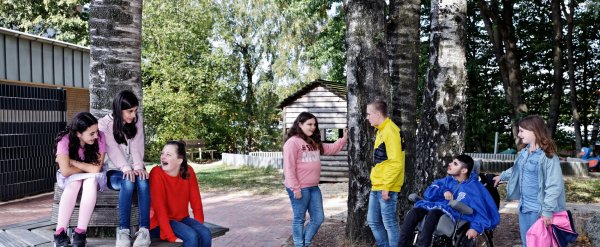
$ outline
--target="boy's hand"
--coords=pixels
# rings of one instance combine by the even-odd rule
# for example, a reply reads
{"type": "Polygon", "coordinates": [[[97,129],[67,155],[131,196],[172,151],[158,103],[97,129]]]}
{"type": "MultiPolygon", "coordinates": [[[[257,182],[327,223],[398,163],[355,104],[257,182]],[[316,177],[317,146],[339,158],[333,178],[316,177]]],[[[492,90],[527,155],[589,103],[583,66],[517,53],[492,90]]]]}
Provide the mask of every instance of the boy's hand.
{"type": "Polygon", "coordinates": [[[449,201],[453,200],[453,195],[450,191],[446,191],[445,193],[444,191],[444,198],[449,201]]]}
{"type": "Polygon", "coordinates": [[[469,229],[466,234],[466,237],[467,235],[468,239],[472,239],[476,238],[479,234],[476,230],[472,229],[469,229]]]}
{"type": "Polygon", "coordinates": [[[389,191],[383,190],[382,191],[382,196],[383,200],[387,200],[386,201],[390,199],[389,195],[389,191]]]}

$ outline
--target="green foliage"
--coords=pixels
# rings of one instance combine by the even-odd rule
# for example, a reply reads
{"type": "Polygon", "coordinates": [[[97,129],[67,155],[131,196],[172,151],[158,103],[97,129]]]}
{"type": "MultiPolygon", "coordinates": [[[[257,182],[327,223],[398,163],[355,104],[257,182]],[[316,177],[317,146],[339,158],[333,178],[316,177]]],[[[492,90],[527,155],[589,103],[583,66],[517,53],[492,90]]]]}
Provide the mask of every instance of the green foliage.
{"type": "Polygon", "coordinates": [[[81,45],[88,45],[89,41],[88,24],[87,26],[88,14],[83,7],[89,4],[91,0],[2,0],[0,3],[0,26],[6,28],[54,39],[81,45]]]}
{"type": "Polygon", "coordinates": [[[257,168],[245,166],[241,167],[235,167],[224,165],[220,165],[210,168],[197,170],[196,174],[200,187],[202,191],[251,191],[257,194],[265,194],[280,193],[283,189],[282,181],[283,179],[282,174],[279,170],[270,167],[264,168],[257,168]]]}
{"type": "MultiPolygon", "coordinates": [[[[506,93],[503,89],[499,71],[490,39],[480,17],[481,15],[475,1],[469,0],[468,17],[467,65],[469,82],[466,134],[466,151],[485,152],[493,152],[494,131],[500,133],[499,151],[513,146],[510,119],[511,107],[506,100],[506,93]]],[[[515,1],[514,24],[517,44],[521,52],[517,54],[520,58],[524,93],[523,97],[530,114],[538,114],[544,117],[548,115],[550,95],[554,86],[552,56],[552,23],[550,19],[550,5],[541,2],[515,1]]],[[[597,97],[594,92],[598,86],[598,81],[592,79],[594,74],[600,73],[598,64],[600,60],[598,46],[600,40],[598,26],[591,23],[597,23],[598,17],[594,15],[594,8],[588,8],[581,5],[576,9],[574,34],[575,78],[577,87],[578,109],[581,116],[582,129],[587,129],[595,118],[594,110],[597,97]]],[[[565,56],[563,60],[564,72],[564,92],[561,103],[559,126],[571,126],[571,109],[568,94],[567,55],[566,46],[562,49],[565,56]]],[[[560,149],[574,149],[574,135],[561,130],[556,133],[555,139],[560,149]]],[[[582,133],[585,143],[589,143],[589,135],[582,133]]],[[[562,38],[566,38],[565,30],[562,38]]]]}
{"type": "Polygon", "coordinates": [[[222,81],[229,65],[227,59],[212,53],[209,40],[213,23],[212,18],[205,11],[211,10],[209,2],[187,1],[163,1],[149,0],[144,2],[143,19],[143,38],[142,65],[144,89],[144,114],[148,145],[147,157],[155,161],[166,140],[187,139],[203,139],[209,147],[222,151],[227,151],[226,144],[232,133],[227,129],[229,116],[223,117],[231,107],[222,103],[221,97],[230,97],[227,83],[222,81]]]}

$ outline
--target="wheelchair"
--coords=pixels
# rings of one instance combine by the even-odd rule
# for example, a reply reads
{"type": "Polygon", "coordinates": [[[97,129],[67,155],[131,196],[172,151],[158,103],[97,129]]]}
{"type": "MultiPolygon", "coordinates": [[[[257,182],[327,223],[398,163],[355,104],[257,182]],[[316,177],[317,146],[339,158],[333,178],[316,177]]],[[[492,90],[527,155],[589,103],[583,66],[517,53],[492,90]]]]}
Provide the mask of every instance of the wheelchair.
{"type": "MultiPolygon", "coordinates": [[[[482,247],[493,247],[493,230],[486,230],[473,240],[469,240],[466,235],[466,233],[470,228],[469,222],[459,219],[456,225],[449,216],[445,214],[440,217],[440,218],[433,234],[432,245],[434,247],[469,247],[473,246],[482,247]]],[[[493,174],[479,174],[479,180],[489,192],[494,200],[498,209],[499,209],[500,199],[498,190],[494,185],[493,177],[496,176],[493,174]]],[[[473,209],[466,205],[458,201],[452,201],[448,204],[462,215],[469,215],[473,213],[473,209]]],[[[412,246],[414,246],[417,240],[424,223],[424,219],[420,221],[417,226],[412,239],[412,246]]],[[[423,198],[414,193],[409,195],[409,201],[416,202],[423,199],[423,198]]]]}

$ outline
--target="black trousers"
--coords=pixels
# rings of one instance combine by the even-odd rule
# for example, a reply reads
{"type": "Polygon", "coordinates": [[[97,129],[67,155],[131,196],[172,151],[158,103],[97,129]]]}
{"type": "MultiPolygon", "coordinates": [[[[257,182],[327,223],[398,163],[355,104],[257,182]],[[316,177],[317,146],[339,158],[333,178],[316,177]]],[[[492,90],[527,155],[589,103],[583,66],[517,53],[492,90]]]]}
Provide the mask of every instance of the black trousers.
{"type": "Polygon", "coordinates": [[[415,229],[417,225],[421,220],[425,219],[423,226],[420,232],[415,246],[420,247],[428,247],[431,245],[433,233],[435,230],[438,222],[440,218],[444,213],[440,209],[429,210],[421,208],[412,208],[407,214],[400,228],[400,236],[399,247],[406,247],[411,246],[414,234],[415,229]]]}

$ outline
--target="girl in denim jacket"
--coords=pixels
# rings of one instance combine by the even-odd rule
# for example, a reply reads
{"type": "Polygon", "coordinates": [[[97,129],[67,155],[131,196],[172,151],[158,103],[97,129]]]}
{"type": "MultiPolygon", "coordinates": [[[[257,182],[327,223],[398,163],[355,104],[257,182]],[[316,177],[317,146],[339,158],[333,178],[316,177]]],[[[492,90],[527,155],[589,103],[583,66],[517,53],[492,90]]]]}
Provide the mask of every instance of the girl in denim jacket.
{"type": "Polygon", "coordinates": [[[521,150],[518,155],[513,166],[494,178],[496,185],[500,181],[508,181],[507,190],[507,200],[520,200],[519,207],[519,224],[521,239],[524,247],[526,244],[526,234],[530,227],[541,217],[546,225],[550,225],[553,220],[553,213],[565,210],[566,201],[565,196],[564,183],[559,160],[556,154],[556,146],[543,119],[537,115],[532,115],[524,118],[519,121],[519,129],[518,136],[521,141],[521,150]]]}

